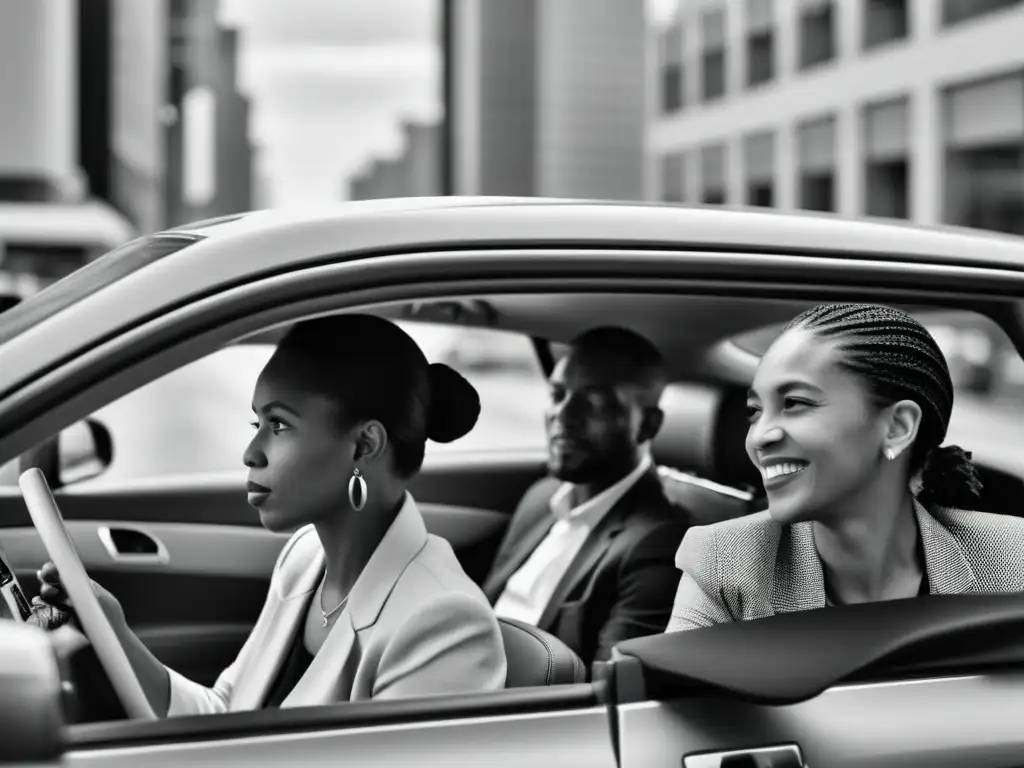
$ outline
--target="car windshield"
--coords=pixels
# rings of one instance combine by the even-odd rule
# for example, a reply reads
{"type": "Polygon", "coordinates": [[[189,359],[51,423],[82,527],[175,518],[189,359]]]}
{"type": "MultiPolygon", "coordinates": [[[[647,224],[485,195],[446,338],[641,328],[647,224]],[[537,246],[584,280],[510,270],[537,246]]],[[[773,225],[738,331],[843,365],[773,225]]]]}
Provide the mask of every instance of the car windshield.
{"type": "Polygon", "coordinates": [[[136,239],[109,252],[73,272],[8,310],[0,318],[0,345],[4,343],[91,294],[144,267],[202,240],[201,236],[181,234],[160,234],[136,239]]]}

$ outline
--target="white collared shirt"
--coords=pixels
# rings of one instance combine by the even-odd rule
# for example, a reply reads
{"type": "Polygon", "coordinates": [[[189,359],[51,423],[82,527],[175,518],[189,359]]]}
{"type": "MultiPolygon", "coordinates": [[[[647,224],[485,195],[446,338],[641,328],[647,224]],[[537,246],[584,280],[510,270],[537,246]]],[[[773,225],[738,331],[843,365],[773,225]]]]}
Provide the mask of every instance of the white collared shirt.
{"type": "Polygon", "coordinates": [[[574,508],[570,507],[574,485],[564,483],[551,498],[550,507],[556,521],[540,544],[509,579],[494,608],[498,616],[536,625],[561,581],[590,533],[624,495],[629,491],[651,466],[653,460],[646,452],[639,465],[625,477],[589,500],[574,508]]]}

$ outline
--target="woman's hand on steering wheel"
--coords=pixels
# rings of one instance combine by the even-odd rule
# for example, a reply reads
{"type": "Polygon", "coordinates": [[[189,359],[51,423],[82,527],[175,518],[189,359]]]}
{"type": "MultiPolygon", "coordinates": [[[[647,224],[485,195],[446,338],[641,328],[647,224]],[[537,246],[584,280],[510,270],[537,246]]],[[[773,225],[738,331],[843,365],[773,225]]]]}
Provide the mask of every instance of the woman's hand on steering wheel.
{"type": "MultiPolygon", "coordinates": [[[[41,587],[39,596],[33,599],[33,623],[47,630],[53,630],[69,623],[80,628],[72,602],[60,580],[56,566],[52,562],[48,562],[36,573],[41,587]]],[[[90,580],[91,585],[107,618],[114,626],[123,625],[125,621],[123,609],[118,600],[110,592],[94,581],[90,580]]]]}

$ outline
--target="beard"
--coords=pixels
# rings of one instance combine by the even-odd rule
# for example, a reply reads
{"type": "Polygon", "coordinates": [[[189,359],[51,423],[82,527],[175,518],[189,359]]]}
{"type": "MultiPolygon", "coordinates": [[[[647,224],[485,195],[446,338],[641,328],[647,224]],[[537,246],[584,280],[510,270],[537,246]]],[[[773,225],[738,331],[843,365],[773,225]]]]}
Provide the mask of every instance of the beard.
{"type": "Polygon", "coordinates": [[[561,481],[578,485],[589,484],[609,486],[620,480],[637,466],[636,448],[628,444],[616,446],[612,450],[594,451],[575,450],[569,451],[553,451],[549,453],[548,468],[551,476],[561,481]]]}

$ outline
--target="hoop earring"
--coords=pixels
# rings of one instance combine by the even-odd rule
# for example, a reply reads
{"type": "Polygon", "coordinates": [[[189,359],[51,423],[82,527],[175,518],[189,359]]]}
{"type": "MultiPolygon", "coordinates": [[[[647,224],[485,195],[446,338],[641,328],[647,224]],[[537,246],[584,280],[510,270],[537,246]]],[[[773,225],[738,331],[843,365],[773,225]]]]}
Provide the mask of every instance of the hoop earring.
{"type": "Polygon", "coordinates": [[[366,482],[358,468],[354,468],[352,476],[348,484],[348,494],[350,503],[355,511],[360,511],[365,505],[367,498],[367,486],[366,482]],[[358,493],[354,492],[358,485],[358,493]],[[358,504],[356,499],[358,494],[358,504]]]}

